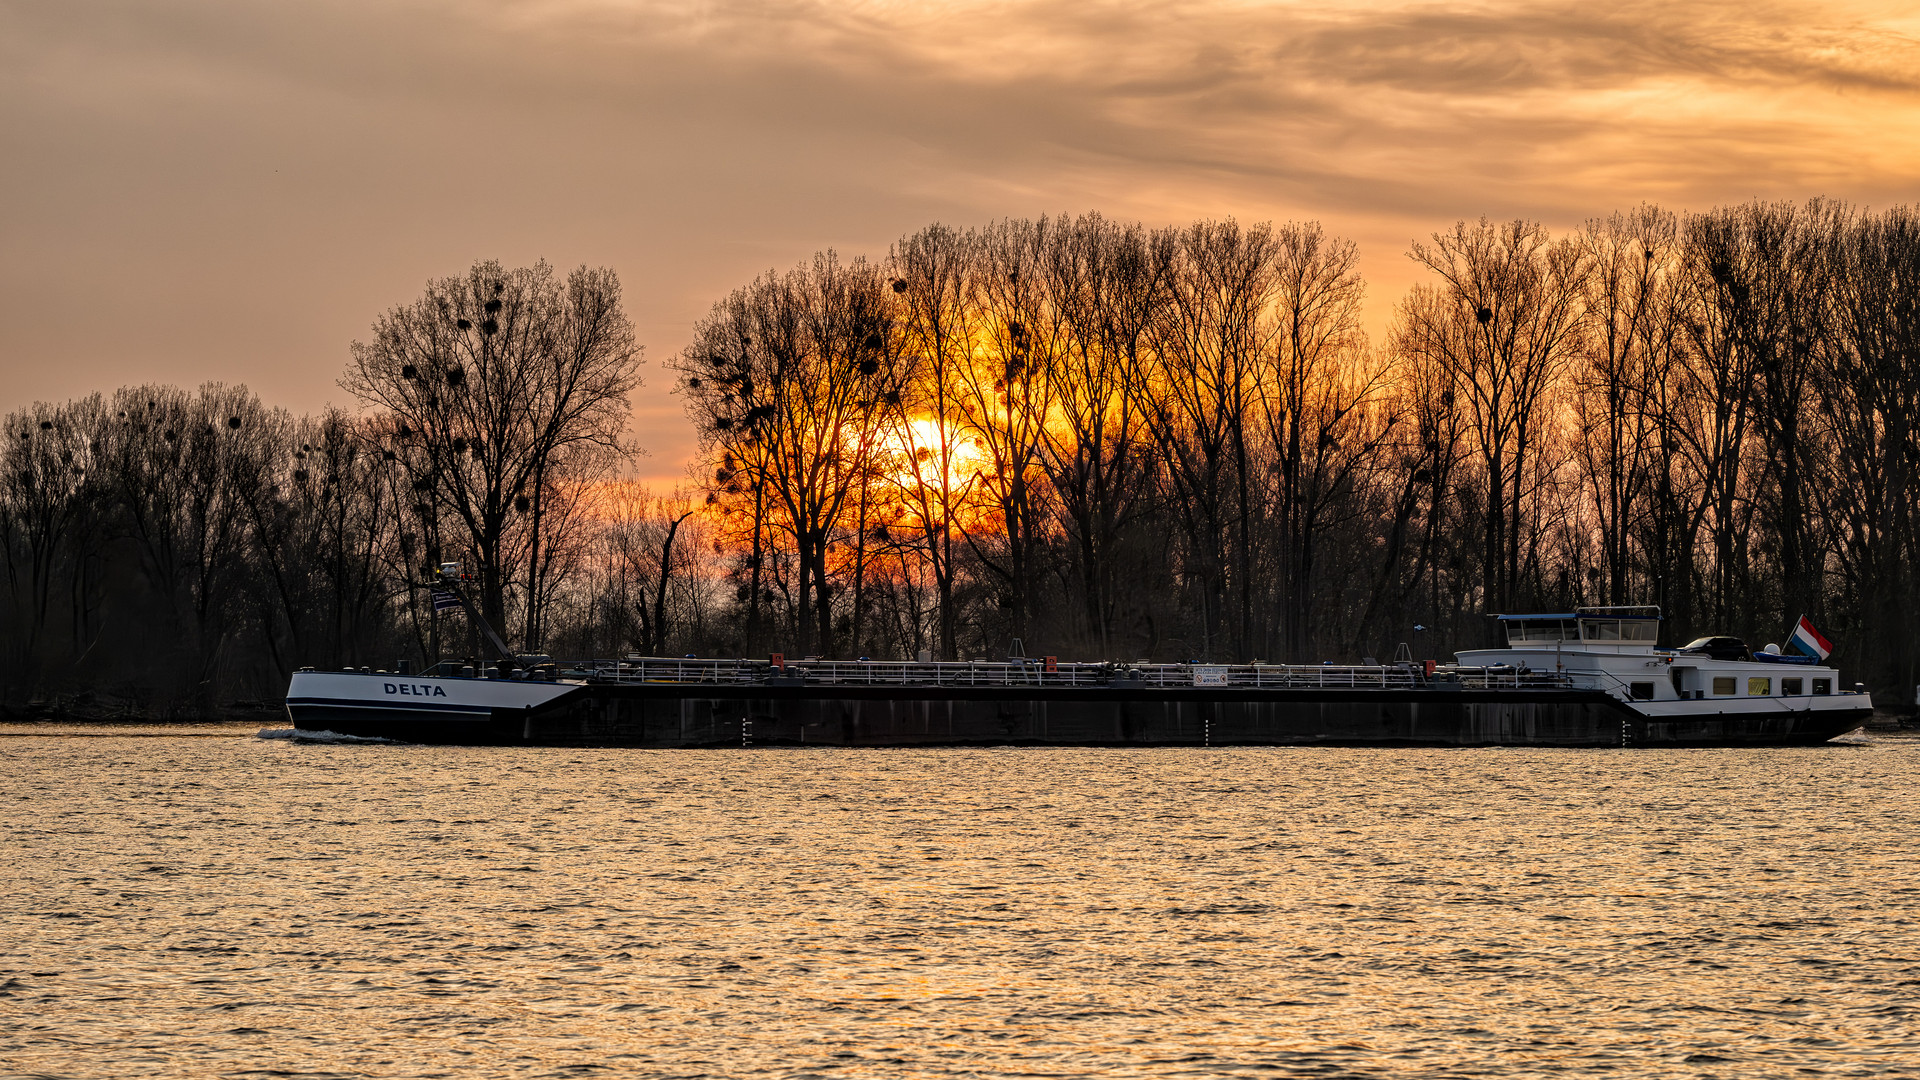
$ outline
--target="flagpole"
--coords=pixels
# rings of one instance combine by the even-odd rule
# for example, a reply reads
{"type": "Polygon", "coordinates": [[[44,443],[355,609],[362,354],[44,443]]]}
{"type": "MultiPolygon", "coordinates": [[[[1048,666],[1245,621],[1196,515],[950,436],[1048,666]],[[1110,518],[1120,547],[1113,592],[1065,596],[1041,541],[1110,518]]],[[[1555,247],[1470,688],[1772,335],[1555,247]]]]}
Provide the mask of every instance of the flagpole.
{"type": "Polygon", "coordinates": [[[478,663],[479,635],[483,634],[502,660],[514,661],[515,655],[477,608],[471,603],[460,583],[465,579],[457,563],[442,563],[434,579],[434,602],[436,614],[444,596],[449,607],[458,606],[465,612],[468,630],[467,641],[469,652],[478,663]]]}

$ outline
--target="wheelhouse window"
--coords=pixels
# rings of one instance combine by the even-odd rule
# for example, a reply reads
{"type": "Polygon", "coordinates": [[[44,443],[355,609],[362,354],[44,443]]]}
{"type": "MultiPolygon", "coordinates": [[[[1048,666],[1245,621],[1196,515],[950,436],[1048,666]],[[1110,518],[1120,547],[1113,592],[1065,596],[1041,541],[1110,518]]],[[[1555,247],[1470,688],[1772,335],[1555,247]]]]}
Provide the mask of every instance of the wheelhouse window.
{"type": "Polygon", "coordinates": [[[1731,696],[1735,694],[1735,677],[1714,677],[1712,683],[1712,693],[1716,696],[1731,696]]]}
{"type": "Polygon", "coordinates": [[[1653,644],[1658,638],[1658,621],[1650,619],[1581,619],[1580,626],[1584,640],[1604,642],[1627,642],[1653,644]]]}
{"type": "Polygon", "coordinates": [[[1803,694],[1803,680],[1799,678],[1781,678],[1781,693],[1785,696],[1799,696],[1803,694]]]}
{"type": "Polygon", "coordinates": [[[1548,619],[1519,619],[1506,621],[1507,638],[1510,645],[1551,643],[1579,640],[1578,625],[1574,620],[1548,619]]]}
{"type": "Polygon", "coordinates": [[[1812,680],[1812,694],[1818,696],[1831,695],[1831,679],[1821,678],[1816,678],[1812,680]]]}
{"type": "Polygon", "coordinates": [[[1654,682],[1633,682],[1629,684],[1631,699],[1636,700],[1651,700],[1654,696],[1654,682]]]}
{"type": "Polygon", "coordinates": [[[1750,677],[1747,682],[1747,692],[1749,696],[1767,696],[1771,694],[1772,677],[1750,677]]]}

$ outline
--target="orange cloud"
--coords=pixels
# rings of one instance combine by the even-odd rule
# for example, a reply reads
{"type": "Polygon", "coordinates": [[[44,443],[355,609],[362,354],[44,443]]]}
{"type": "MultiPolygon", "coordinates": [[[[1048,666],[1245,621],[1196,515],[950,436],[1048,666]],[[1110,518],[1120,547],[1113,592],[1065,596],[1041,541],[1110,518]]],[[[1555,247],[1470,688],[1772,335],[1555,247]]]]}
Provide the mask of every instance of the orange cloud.
{"type": "MultiPolygon", "coordinates": [[[[1877,206],[1912,199],[1920,165],[1920,23],[1909,5],[1808,3],[1176,4],[1138,2],[918,3],[349,0],[329,5],[115,1],[11,5],[0,17],[0,123],[9,136],[9,165],[0,172],[0,288],[10,300],[0,331],[8,407],[146,379],[247,382],[272,402],[302,410],[345,398],[332,382],[377,313],[481,257],[615,267],[652,358],[670,357],[709,304],[739,282],[827,247],[874,255],[917,226],[1090,209],[1159,224],[1230,214],[1246,220],[1314,218],[1362,244],[1376,330],[1416,272],[1403,256],[1409,241],[1460,218],[1534,216],[1557,228],[1646,200],[1693,209],[1751,198],[1827,195],[1877,206]]],[[[635,410],[656,487],[672,486],[694,442],[657,367],[635,410]]]]}

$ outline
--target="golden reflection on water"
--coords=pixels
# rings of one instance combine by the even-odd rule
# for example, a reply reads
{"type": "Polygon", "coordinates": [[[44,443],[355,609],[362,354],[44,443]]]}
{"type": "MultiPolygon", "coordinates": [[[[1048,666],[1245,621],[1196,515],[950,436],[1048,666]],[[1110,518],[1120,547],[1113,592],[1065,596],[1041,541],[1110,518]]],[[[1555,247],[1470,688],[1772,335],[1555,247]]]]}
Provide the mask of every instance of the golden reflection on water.
{"type": "Polygon", "coordinates": [[[0,798],[0,1076],[1520,1076],[1597,1073],[1620,1077],[1913,1075],[1920,1058],[1914,772],[1920,741],[1775,751],[1233,750],[589,751],[305,745],[240,738],[60,737],[10,729],[0,798]]]}

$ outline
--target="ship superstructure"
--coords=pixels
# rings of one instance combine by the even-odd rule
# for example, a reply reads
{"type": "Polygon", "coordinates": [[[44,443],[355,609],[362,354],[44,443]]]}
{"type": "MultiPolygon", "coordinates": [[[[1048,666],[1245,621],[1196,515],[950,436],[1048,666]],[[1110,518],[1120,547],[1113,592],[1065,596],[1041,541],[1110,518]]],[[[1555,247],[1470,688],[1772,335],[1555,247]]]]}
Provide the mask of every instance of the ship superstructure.
{"type": "Polygon", "coordinates": [[[1562,679],[1570,686],[1609,694],[1643,716],[1662,718],[1736,714],[1757,716],[1788,712],[1857,714],[1864,704],[1861,688],[1843,686],[1839,671],[1810,657],[1788,655],[1771,646],[1754,653],[1734,638],[1705,638],[1678,648],[1657,647],[1660,611],[1653,607],[1586,607],[1563,613],[1498,616],[1508,642],[1504,648],[1468,650],[1457,653],[1461,664],[1521,669],[1562,679]]]}

